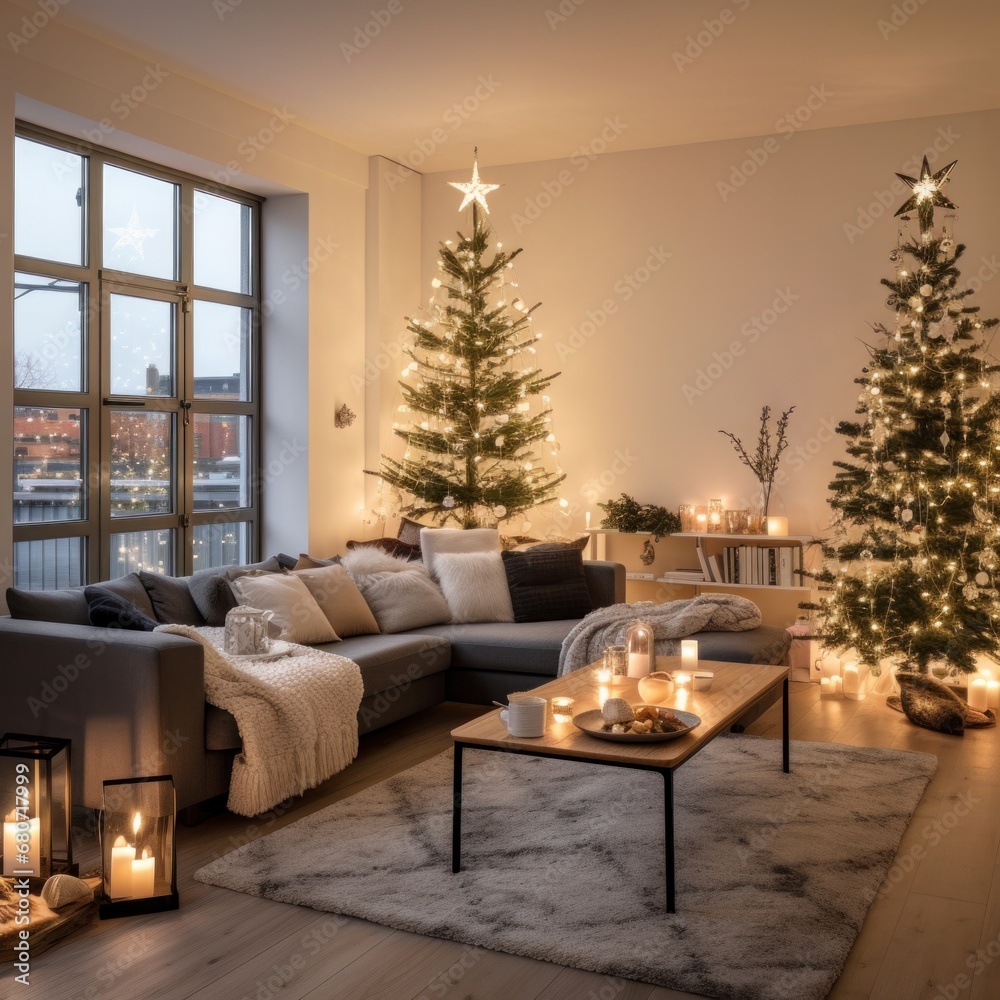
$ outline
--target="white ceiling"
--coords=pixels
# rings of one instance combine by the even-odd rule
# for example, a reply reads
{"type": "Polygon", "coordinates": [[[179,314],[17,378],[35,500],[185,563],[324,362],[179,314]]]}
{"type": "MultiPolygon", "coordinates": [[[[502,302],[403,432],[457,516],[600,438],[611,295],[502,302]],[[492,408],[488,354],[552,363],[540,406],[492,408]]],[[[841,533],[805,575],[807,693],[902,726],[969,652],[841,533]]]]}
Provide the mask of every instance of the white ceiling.
{"type": "Polygon", "coordinates": [[[1000,4],[987,0],[578,0],[97,0],[75,0],[58,14],[62,20],[265,107],[285,108],[305,125],[365,154],[381,154],[424,171],[467,168],[475,144],[485,165],[567,157],[599,137],[608,119],[619,124],[614,149],[628,150],[774,133],[813,94],[813,107],[799,114],[806,128],[823,128],[1000,107],[1000,74],[995,66],[1000,35],[1000,4]],[[674,55],[688,50],[692,61],[678,66],[674,55]]]}

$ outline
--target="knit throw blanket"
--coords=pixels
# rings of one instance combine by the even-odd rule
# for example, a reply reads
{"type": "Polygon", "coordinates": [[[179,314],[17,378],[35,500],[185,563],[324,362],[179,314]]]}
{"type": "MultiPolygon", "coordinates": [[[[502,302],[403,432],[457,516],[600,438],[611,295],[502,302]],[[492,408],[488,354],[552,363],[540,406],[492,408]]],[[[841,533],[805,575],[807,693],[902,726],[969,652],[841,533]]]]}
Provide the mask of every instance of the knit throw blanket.
{"type": "Polygon", "coordinates": [[[646,604],[618,604],[594,610],[572,628],[562,645],[558,672],[560,676],[599,660],[607,646],[622,642],[624,630],[634,621],[643,620],[653,627],[655,651],[657,655],[676,655],[679,650],[679,639],[701,631],[744,631],[756,628],[762,624],[760,609],[752,602],[742,597],[719,593],[702,595],[689,600],[679,600],[660,605],[646,604]]]}
{"type": "Polygon", "coordinates": [[[349,765],[358,751],[357,714],[364,689],[359,666],[345,657],[303,645],[291,644],[291,654],[270,660],[248,660],[223,653],[224,628],[168,624],[156,629],[188,637],[203,644],[206,701],[234,715],[242,740],[242,752],[235,756],[227,808],[236,814],[254,816],[318,784],[349,765]]]}

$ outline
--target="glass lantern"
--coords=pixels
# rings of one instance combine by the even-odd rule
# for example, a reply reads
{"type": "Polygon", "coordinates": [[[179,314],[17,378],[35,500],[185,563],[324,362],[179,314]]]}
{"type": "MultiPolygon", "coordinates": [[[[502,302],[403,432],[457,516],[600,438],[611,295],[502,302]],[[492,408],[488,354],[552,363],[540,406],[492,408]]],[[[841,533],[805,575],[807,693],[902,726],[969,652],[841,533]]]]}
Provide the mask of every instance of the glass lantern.
{"type": "Polygon", "coordinates": [[[655,670],[655,653],[653,629],[649,623],[641,620],[635,620],[627,629],[625,635],[625,645],[627,650],[628,670],[628,676],[632,678],[639,678],[647,675],[655,670]]]}
{"type": "Polygon", "coordinates": [[[3,816],[2,876],[45,880],[54,873],[78,874],[78,867],[72,864],[71,817],[72,806],[70,740],[8,733],[0,737],[0,812],[3,816]]]}
{"type": "Polygon", "coordinates": [[[178,909],[179,903],[176,882],[176,796],[171,775],[104,781],[100,830],[103,877],[99,914],[101,919],[178,909]]]}

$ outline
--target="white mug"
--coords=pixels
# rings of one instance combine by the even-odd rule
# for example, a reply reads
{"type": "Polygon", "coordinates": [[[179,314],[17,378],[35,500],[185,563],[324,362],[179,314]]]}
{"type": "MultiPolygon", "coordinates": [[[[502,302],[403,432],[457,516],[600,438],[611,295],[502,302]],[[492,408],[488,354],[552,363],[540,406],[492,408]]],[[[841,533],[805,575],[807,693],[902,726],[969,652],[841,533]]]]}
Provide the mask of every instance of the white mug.
{"type": "Polygon", "coordinates": [[[509,706],[500,712],[500,720],[507,728],[510,735],[518,737],[539,737],[545,734],[547,700],[537,696],[518,696],[509,698],[509,706]]]}

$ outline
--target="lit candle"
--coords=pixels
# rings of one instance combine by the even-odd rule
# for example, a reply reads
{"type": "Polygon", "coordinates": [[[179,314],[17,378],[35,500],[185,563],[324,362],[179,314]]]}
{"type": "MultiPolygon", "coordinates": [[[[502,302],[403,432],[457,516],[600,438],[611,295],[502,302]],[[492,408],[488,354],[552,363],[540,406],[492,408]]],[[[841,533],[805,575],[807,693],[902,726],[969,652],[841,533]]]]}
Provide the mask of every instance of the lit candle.
{"type": "Polygon", "coordinates": [[[768,515],[766,523],[766,531],[769,536],[787,536],[789,528],[787,517],[768,515]]]}
{"type": "Polygon", "coordinates": [[[687,669],[694,669],[698,663],[698,640],[681,640],[681,664],[687,669]]]}
{"type": "Polygon", "coordinates": [[[574,699],[567,697],[552,697],[551,702],[553,717],[555,721],[565,722],[571,720],[574,699]]]}
{"type": "Polygon", "coordinates": [[[707,517],[707,513],[698,513],[695,519],[696,525],[695,530],[699,532],[706,532],[708,520],[707,517]]]}
{"type": "Polygon", "coordinates": [[[822,678],[828,678],[840,675],[841,665],[840,658],[833,654],[829,654],[820,660],[819,664],[822,678]]]}
{"type": "Polygon", "coordinates": [[[598,703],[601,705],[602,709],[604,704],[610,697],[610,688],[607,686],[600,686],[598,692],[598,703]]]}
{"type": "Polygon", "coordinates": [[[987,680],[987,707],[993,709],[1000,709],[1000,680],[987,680]]]}
{"type": "Polygon", "coordinates": [[[610,684],[612,677],[612,672],[610,667],[605,667],[601,666],[596,668],[595,674],[595,678],[600,685],[610,684]]]}
{"type": "Polygon", "coordinates": [[[18,821],[16,808],[6,816],[4,823],[4,842],[3,875],[9,877],[16,873],[40,876],[40,821],[38,817],[18,821]],[[27,840],[23,839],[27,834],[27,840]]]}
{"type": "Polygon", "coordinates": [[[143,851],[141,859],[133,860],[131,866],[132,892],[132,898],[147,898],[154,895],[155,858],[151,854],[147,846],[143,851]]]}
{"type": "Polygon", "coordinates": [[[124,837],[119,835],[114,842],[111,851],[111,870],[109,882],[109,894],[112,899],[131,897],[132,893],[132,866],[135,856],[135,848],[128,845],[124,837]]]}
{"type": "Polygon", "coordinates": [[[591,524],[591,513],[589,510],[585,512],[585,528],[590,530],[591,524]]]}
{"type": "Polygon", "coordinates": [[[830,691],[831,679],[828,677],[822,677],[820,681],[821,693],[821,697],[830,697],[830,691]]]}
{"type": "Polygon", "coordinates": [[[968,690],[968,703],[969,707],[980,712],[984,712],[988,706],[988,691],[986,678],[977,677],[970,682],[968,690]]]}
{"type": "Polygon", "coordinates": [[[691,682],[691,677],[689,673],[676,671],[672,675],[676,689],[679,691],[687,689],[691,682]]]}
{"type": "Polygon", "coordinates": [[[856,662],[851,662],[844,667],[843,676],[843,693],[846,698],[856,699],[859,693],[859,671],[856,662]]]}

